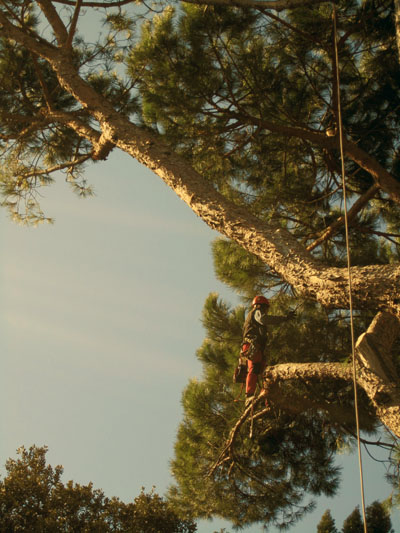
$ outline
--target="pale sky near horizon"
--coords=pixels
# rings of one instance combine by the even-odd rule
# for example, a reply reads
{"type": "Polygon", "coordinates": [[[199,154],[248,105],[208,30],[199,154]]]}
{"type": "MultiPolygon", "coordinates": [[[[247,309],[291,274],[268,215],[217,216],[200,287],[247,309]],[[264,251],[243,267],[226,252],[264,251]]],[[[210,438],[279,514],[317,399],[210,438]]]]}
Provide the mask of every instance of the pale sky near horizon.
{"type": "MultiPolygon", "coordinates": [[[[233,304],[236,297],[217,281],[213,273],[210,242],[217,236],[155,176],[123,153],[114,153],[108,161],[87,167],[87,176],[95,188],[96,197],[84,200],[78,199],[62,180],[44,192],[43,205],[48,215],[55,217],[55,224],[31,228],[16,226],[2,210],[0,232],[3,254],[1,269],[1,349],[2,357],[0,466],[22,445],[47,445],[50,465],[62,464],[65,470],[64,479],[86,484],[91,481],[109,497],[117,496],[126,501],[133,500],[143,486],[149,491],[154,484],[161,495],[171,482],[169,467],[177,428],[182,416],[180,402],[181,392],[191,377],[201,377],[201,368],[194,354],[205,336],[200,321],[203,304],[209,292],[218,292],[233,304]]],[[[346,517],[360,501],[357,458],[344,458],[347,481],[340,495],[332,500],[323,499],[316,512],[289,531],[314,533],[323,511],[329,507],[339,529],[346,517]]],[[[372,464],[365,456],[367,504],[388,496],[390,488],[382,482],[384,471],[380,464],[372,464]]],[[[198,533],[211,533],[223,526],[232,531],[226,522],[199,523],[198,533]]],[[[397,512],[393,519],[395,530],[400,531],[400,520],[397,512]]],[[[260,532],[260,526],[253,526],[247,533],[260,532]]]]}

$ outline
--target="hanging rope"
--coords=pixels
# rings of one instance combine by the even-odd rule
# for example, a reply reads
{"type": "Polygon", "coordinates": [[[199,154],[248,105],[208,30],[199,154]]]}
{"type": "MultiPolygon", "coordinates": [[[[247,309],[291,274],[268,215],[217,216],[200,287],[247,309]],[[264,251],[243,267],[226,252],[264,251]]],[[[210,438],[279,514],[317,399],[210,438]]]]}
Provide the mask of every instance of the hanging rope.
{"type": "Polygon", "coordinates": [[[358,452],[359,467],[360,475],[361,497],[364,533],[367,533],[364,488],[362,458],[361,451],[360,430],[358,405],[357,382],[354,327],[353,312],[352,289],[351,262],[349,240],[346,186],[344,157],[343,138],[343,127],[341,109],[340,86],[339,61],[338,54],[337,16],[335,3],[333,0],[333,22],[334,44],[336,78],[337,114],[337,124],[339,136],[343,195],[346,246],[348,277],[349,305],[352,352],[353,372],[353,379],[354,397],[358,452]]]}

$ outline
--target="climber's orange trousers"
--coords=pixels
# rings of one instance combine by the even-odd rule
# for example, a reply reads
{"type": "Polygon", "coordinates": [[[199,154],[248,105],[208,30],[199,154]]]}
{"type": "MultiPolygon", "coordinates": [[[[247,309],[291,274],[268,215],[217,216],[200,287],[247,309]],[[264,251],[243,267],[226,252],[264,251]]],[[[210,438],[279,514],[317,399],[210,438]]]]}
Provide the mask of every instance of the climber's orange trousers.
{"type": "MultiPolygon", "coordinates": [[[[262,350],[256,350],[251,359],[247,359],[247,364],[248,372],[246,380],[246,396],[252,396],[255,392],[259,374],[260,376],[265,368],[266,362],[261,351],[262,350]]],[[[244,354],[249,349],[250,345],[248,344],[243,344],[242,351],[244,354]]]]}

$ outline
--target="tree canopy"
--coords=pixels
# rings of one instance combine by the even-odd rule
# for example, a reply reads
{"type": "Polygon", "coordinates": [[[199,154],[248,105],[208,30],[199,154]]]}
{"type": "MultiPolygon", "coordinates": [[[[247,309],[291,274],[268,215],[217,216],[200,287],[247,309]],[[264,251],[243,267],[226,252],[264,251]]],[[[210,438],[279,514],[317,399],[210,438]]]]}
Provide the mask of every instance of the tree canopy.
{"type": "MultiPolygon", "coordinates": [[[[393,533],[390,516],[385,506],[381,502],[375,501],[366,508],[365,512],[367,529],[369,533],[393,533]]],[[[344,520],[341,533],[363,533],[364,529],[363,522],[359,508],[357,506],[352,513],[344,520]]],[[[323,515],[317,529],[317,533],[337,533],[335,523],[328,509],[323,515]]]]}
{"type": "Polygon", "coordinates": [[[338,533],[337,529],[335,526],[335,522],[331,515],[331,514],[330,510],[327,510],[323,515],[317,527],[317,533],[338,533]]]}
{"type": "Polygon", "coordinates": [[[93,484],[81,485],[70,481],[65,484],[60,480],[64,470],[60,465],[54,468],[46,463],[47,447],[32,446],[29,450],[22,447],[18,450],[19,459],[8,459],[6,466],[6,476],[0,480],[0,531],[10,533],[22,531],[54,533],[65,532],[75,533],[92,532],[111,533],[115,532],[138,533],[194,533],[197,527],[193,522],[180,519],[165,500],[153,491],[149,493],[142,492],[135,498],[133,503],[125,504],[117,498],[107,498],[101,490],[93,488],[93,484]]]}
{"type": "MultiPolygon", "coordinates": [[[[131,1],[47,0],[0,0],[0,179],[3,204],[17,221],[30,224],[50,219],[40,208],[40,188],[49,185],[60,170],[79,195],[91,194],[91,186],[85,180],[84,165],[104,160],[113,149],[123,150],[156,173],[206,224],[222,233],[213,250],[218,277],[238,291],[245,304],[257,291],[275,295],[274,306],[278,313],[296,305],[299,319],[272,338],[270,365],[264,375],[265,392],[258,403],[253,432],[257,446],[242,433],[250,412],[240,416],[229,381],[238,347],[244,308],[232,310],[213,296],[206,303],[204,319],[208,337],[198,354],[205,368],[204,379],[190,383],[184,395],[185,416],[177,443],[175,469],[180,485],[171,496],[200,515],[223,514],[240,524],[261,521],[294,522],[310,505],[303,502],[304,494],[334,493],[339,480],[331,458],[341,444],[351,442],[354,432],[349,339],[344,335],[348,322],[349,293],[343,210],[339,125],[343,125],[344,166],[347,188],[353,301],[357,337],[357,368],[363,430],[372,433],[381,425],[400,438],[399,346],[400,286],[399,246],[400,158],[399,146],[400,74],[396,29],[398,3],[391,0],[342,1],[337,3],[337,33],[334,29],[331,2],[284,0],[254,2],[250,0],[169,3],[162,0],[152,8],[131,1]],[[85,36],[84,23],[87,17],[103,31],[95,42],[85,36]]],[[[393,451],[393,441],[383,444],[393,451]]]]}
{"type": "MultiPolygon", "coordinates": [[[[347,275],[343,269],[343,222],[340,215],[341,187],[338,176],[337,94],[330,3],[314,2],[277,16],[263,4],[257,9],[182,4],[176,8],[161,3],[157,15],[141,6],[129,8],[130,2],[77,2],[40,0],[1,1],[0,20],[2,31],[2,180],[5,203],[17,219],[37,221],[43,219],[35,194],[40,186],[47,184],[55,170],[63,169],[74,188],[83,195],[87,190],[81,166],[89,160],[100,160],[117,146],[156,172],[205,222],[258,257],[274,274],[303,296],[317,300],[325,306],[348,307],[347,275]],[[79,31],[81,14],[96,10],[97,5],[108,33],[96,43],[87,42],[79,31]]],[[[348,186],[351,199],[354,298],[356,307],[387,310],[398,315],[400,305],[395,295],[398,284],[397,239],[399,187],[397,174],[398,70],[393,3],[387,0],[343,3],[338,6],[338,45],[348,186]]]]}

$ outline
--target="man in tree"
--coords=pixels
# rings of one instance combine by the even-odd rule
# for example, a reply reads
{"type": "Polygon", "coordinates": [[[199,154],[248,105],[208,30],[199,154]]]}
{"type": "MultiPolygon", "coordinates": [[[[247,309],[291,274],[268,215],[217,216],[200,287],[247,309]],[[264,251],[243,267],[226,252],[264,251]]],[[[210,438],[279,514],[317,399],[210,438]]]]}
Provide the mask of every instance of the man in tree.
{"type": "MultiPolygon", "coordinates": [[[[277,16],[270,11],[288,2],[255,2],[252,8],[182,5],[177,9],[167,5],[143,26],[140,38],[133,30],[140,17],[131,1],[0,0],[0,106],[1,190],[5,205],[16,220],[29,223],[46,220],[38,203],[38,187],[50,183],[55,171],[67,171],[67,180],[80,195],[88,191],[81,169],[86,162],[106,159],[112,149],[120,149],[151,169],[202,219],[225,237],[224,246],[228,252],[222,266],[230,285],[244,286],[241,278],[246,267],[249,274],[246,297],[265,291],[281,292],[281,298],[294,296],[303,303],[302,320],[292,337],[298,344],[289,348],[279,338],[264,377],[273,411],[260,414],[260,448],[254,451],[243,436],[238,453],[233,447],[237,417],[226,391],[231,384],[229,328],[221,329],[200,351],[207,370],[205,382],[189,384],[184,400],[187,410],[178,443],[180,454],[176,461],[186,503],[196,507],[196,514],[230,516],[240,524],[258,522],[294,523],[303,494],[333,493],[338,480],[331,459],[340,440],[355,433],[349,414],[354,408],[348,389],[353,374],[345,363],[350,349],[341,332],[348,319],[349,289],[343,216],[338,207],[342,203],[341,166],[339,135],[327,136],[328,126],[337,121],[340,99],[347,188],[352,204],[348,212],[352,267],[353,307],[357,314],[358,384],[363,391],[364,430],[373,431],[378,420],[400,438],[399,350],[398,345],[400,306],[400,180],[399,126],[400,122],[400,80],[393,1],[339,2],[337,26],[338,56],[333,52],[331,5],[312,1],[277,16]],[[106,35],[91,45],[80,24],[85,12],[98,10],[104,10],[106,35]],[[277,424],[285,429],[278,456],[265,451],[277,424]],[[212,483],[203,481],[214,461],[218,464],[212,483]],[[305,316],[307,308],[315,330],[305,316]]],[[[229,314],[218,304],[208,306],[212,319],[219,311],[230,327],[240,325],[234,346],[237,351],[242,329],[241,310],[229,314]]],[[[210,331],[214,336],[218,323],[210,319],[210,331]]]]}
{"type": "Polygon", "coordinates": [[[248,373],[246,380],[246,407],[252,402],[257,385],[258,378],[262,373],[266,365],[267,359],[265,351],[267,343],[267,337],[268,333],[267,328],[270,325],[278,325],[288,320],[295,313],[291,313],[286,316],[276,316],[268,315],[269,300],[261,295],[256,295],[252,302],[252,308],[245,320],[243,331],[243,340],[241,353],[247,360],[248,373]]]}

